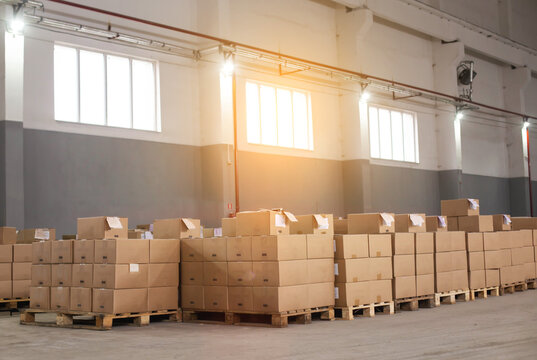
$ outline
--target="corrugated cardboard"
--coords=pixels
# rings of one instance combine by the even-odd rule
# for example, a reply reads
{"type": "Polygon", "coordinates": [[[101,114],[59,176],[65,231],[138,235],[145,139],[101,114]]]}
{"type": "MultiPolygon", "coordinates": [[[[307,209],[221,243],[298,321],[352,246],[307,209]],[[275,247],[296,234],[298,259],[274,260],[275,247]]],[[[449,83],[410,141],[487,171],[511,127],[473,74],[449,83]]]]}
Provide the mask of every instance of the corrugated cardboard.
{"type": "Polygon", "coordinates": [[[334,235],[335,251],[334,255],[336,259],[346,259],[361,258],[365,258],[369,257],[369,238],[367,234],[355,234],[351,235],[334,235]]]}
{"type": "Polygon", "coordinates": [[[362,281],[364,282],[341,283],[335,283],[335,306],[341,307],[350,306],[356,306],[368,304],[370,303],[370,281],[362,281]]]}
{"type": "Polygon", "coordinates": [[[307,259],[319,259],[334,258],[334,240],[333,235],[324,235],[306,234],[307,254],[307,259]]]}
{"type": "Polygon", "coordinates": [[[32,243],[32,264],[51,264],[51,241],[40,241],[32,243]]]}
{"type": "MultiPolygon", "coordinates": [[[[416,273],[415,255],[393,255],[393,276],[396,277],[414,276],[416,273]]],[[[415,291],[415,286],[414,289],[415,291]]]]}
{"type": "Polygon", "coordinates": [[[458,230],[468,232],[486,232],[494,230],[493,223],[493,219],[491,215],[474,215],[470,216],[462,216],[458,218],[458,230]]]}
{"type": "Polygon", "coordinates": [[[73,263],[78,264],[93,264],[95,259],[94,255],[95,253],[95,240],[78,240],[74,241],[73,248],[73,263]]]}
{"type": "Polygon", "coordinates": [[[370,262],[371,259],[367,258],[359,258],[357,259],[341,259],[335,260],[334,268],[335,278],[335,283],[343,283],[363,281],[367,281],[371,279],[370,262]]]}
{"type": "Polygon", "coordinates": [[[512,217],[511,219],[512,223],[511,224],[511,229],[513,230],[530,229],[537,229],[537,223],[536,218],[528,217],[512,217]]]}
{"type": "Polygon", "coordinates": [[[449,231],[447,232],[440,232],[435,233],[435,252],[442,252],[457,251],[466,250],[466,237],[464,231],[449,231]]]}
{"type": "Polygon", "coordinates": [[[517,265],[513,265],[512,268],[513,282],[521,282],[525,281],[525,266],[524,264],[521,264],[517,265]]]}
{"type": "Polygon", "coordinates": [[[453,265],[452,256],[453,252],[439,252],[435,253],[435,272],[440,273],[452,271],[453,265]]]}
{"type": "Polygon", "coordinates": [[[232,237],[236,236],[236,218],[222,218],[222,236],[228,236],[232,237]]]}
{"type": "Polygon", "coordinates": [[[153,287],[148,289],[148,311],[170,310],[174,310],[178,309],[178,290],[177,286],[172,286],[170,287],[153,287]]]}
{"type": "Polygon", "coordinates": [[[81,287],[91,288],[93,285],[93,264],[72,264],[72,286],[81,287]]]}
{"type": "Polygon", "coordinates": [[[50,287],[40,287],[30,286],[30,309],[50,310],[50,287]]]}
{"type": "Polygon", "coordinates": [[[332,214],[314,214],[310,215],[297,215],[296,218],[298,221],[294,222],[290,222],[290,234],[305,234],[328,235],[334,235],[333,216],[332,214]]]}
{"type": "Polygon", "coordinates": [[[252,261],[252,240],[251,236],[246,236],[238,237],[233,236],[225,238],[226,244],[226,251],[227,261],[252,261]]]}
{"type": "Polygon", "coordinates": [[[435,293],[435,278],[434,273],[430,274],[417,275],[416,278],[416,296],[420,296],[431,295],[435,293]]]}
{"type": "Polygon", "coordinates": [[[12,294],[12,280],[0,280],[0,298],[7,298],[9,299],[13,297],[12,294]]]}
{"type": "Polygon", "coordinates": [[[198,261],[203,261],[204,257],[203,256],[203,239],[199,238],[195,238],[193,239],[181,239],[181,262],[198,261]]]}
{"type": "Polygon", "coordinates": [[[369,258],[369,280],[385,280],[393,278],[393,266],[391,257],[380,257],[376,258],[369,258]]]}
{"type": "Polygon", "coordinates": [[[204,294],[204,301],[205,309],[210,310],[218,310],[222,311],[227,310],[228,306],[228,287],[224,286],[204,286],[203,292],[204,294]]]}
{"type": "Polygon", "coordinates": [[[128,239],[128,218],[119,218],[121,228],[111,228],[110,222],[116,218],[113,217],[100,216],[98,217],[77,218],[77,231],[78,239],[86,239],[90,240],[99,239],[128,239]]]}
{"type": "MultiPolygon", "coordinates": [[[[31,284],[36,287],[41,286],[51,286],[51,265],[32,265],[31,272],[31,284]]],[[[0,270],[2,265],[0,264],[0,270]]],[[[2,274],[2,271],[0,271],[0,274],[2,274]]]]}
{"type": "Polygon", "coordinates": [[[70,303],[70,287],[50,287],[50,309],[57,311],[69,311],[70,303]]]}
{"type": "Polygon", "coordinates": [[[511,266],[504,266],[506,267],[502,267],[499,269],[500,273],[500,284],[504,285],[513,283],[515,282],[514,278],[515,278],[513,271],[513,267],[511,266]]]}
{"type": "Polygon", "coordinates": [[[339,219],[334,219],[334,233],[337,234],[348,234],[348,221],[349,220],[345,219],[337,218],[339,219]]]}
{"type": "Polygon", "coordinates": [[[533,231],[531,230],[520,230],[519,232],[518,230],[520,241],[520,247],[526,247],[533,246],[533,231]]]}
{"type": "Polygon", "coordinates": [[[252,236],[252,259],[255,261],[265,261],[288,260],[299,260],[306,259],[307,257],[306,235],[281,235],[277,236],[252,236]]]}
{"type": "Polygon", "coordinates": [[[56,287],[67,287],[72,286],[72,264],[52,264],[51,267],[51,286],[56,287]]]}
{"type": "Polygon", "coordinates": [[[448,271],[446,272],[435,272],[435,292],[446,292],[450,291],[454,289],[453,286],[454,282],[453,281],[453,273],[452,271],[448,271]]]}
{"type": "Polygon", "coordinates": [[[493,232],[486,232],[488,233],[483,233],[483,249],[486,251],[495,250],[499,250],[502,248],[501,241],[501,237],[503,233],[493,232]]]}
{"type": "Polygon", "coordinates": [[[498,232],[494,233],[497,234],[498,238],[499,249],[510,249],[513,247],[519,247],[517,246],[513,246],[513,244],[519,243],[519,240],[516,235],[512,235],[518,231],[508,231],[506,232],[498,232]]]}
{"type": "Polygon", "coordinates": [[[485,268],[484,252],[480,251],[476,252],[469,252],[468,255],[468,270],[473,271],[480,270],[484,270],[485,268]]]}
{"type": "Polygon", "coordinates": [[[466,234],[466,238],[467,250],[469,252],[484,251],[484,246],[483,233],[479,232],[472,232],[466,234]]]}
{"type": "MultiPolygon", "coordinates": [[[[505,232],[505,233],[509,238],[510,244],[509,242],[510,246],[509,248],[519,248],[526,246],[531,246],[529,244],[532,231],[530,230],[518,230],[520,231],[515,231],[505,232]]],[[[506,245],[505,248],[508,248],[506,245]]]]}
{"type": "MultiPolygon", "coordinates": [[[[16,244],[14,245],[13,246],[13,262],[32,262],[32,244],[16,244]]],[[[0,256],[1,258],[1,253],[0,256]]]]}
{"type": "MultiPolygon", "coordinates": [[[[116,289],[132,289],[148,287],[148,264],[94,264],[93,285],[94,288],[116,289]]],[[[133,239],[132,241],[138,241],[133,239]]]]}
{"type": "Polygon", "coordinates": [[[13,298],[29,298],[30,294],[30,292],[31,280],[13,280],[12,289],[12,294],[13,298]]]}
{"type": "Polygon", "coordinates": [[[536,264],[532,262],[533,263],[527,263],[523,264],[524,268],[525,280],[534,279],[537,277],[536,274],[536,264]]]}
{"type": "Polygon", "coordinates": [[[236,219],[236,236],[261,235],[288,235],[290,232],[290,223],[292,218],[295,218],[292,214],[288,217],[285,212],[281,211],[262,210],[258,211],[237,212],[236,219]]]}
{"type": "Polygon", "coordinates": [[[71,287],[70,294],[70,302],[69,309],[70,311],[91,312],[92,310],[92,289],[83,287],[71,287]]]}
{"type": "Polygon", "coordinates": [[[393,295],[394,299],[400,299],[412,297],[415,297],[417,292],[416,289],[416,276],[412,275],[413,276],[406,276],[394,277],[393,282],[393,295]]]}
{"type": "Polygon", "coordinates": [[[499,214],[495,215],[491,215],[493,216],[493,231],[508,231],[512,229],[511,223],[511,219],[510,215],[504,214],[499,214]]]}
{"type": "Polygon", "coordinates": [[[12,279],[12,264],[10,263],[0,263],[0,281],[11,281],[12,279]]]}
{"type": "Polygon", "coordinates": [[[214,228],[210,228],[202,227],[203,236],[201,237],[206,238],[214,237],[216,236],[215,233],[214,228]]]}
{"type": "Polygon", "coordinates": [[[430,253],[432,254],[416,254],[415,258],[416,264],[416,275],[419,275],[434,274],[434,254],[430,253]]]}
{"type": "Polygon", "coordinates": [[[17,233],[16,228],[12,227],[0,227],[0,245],[4,245],[15,244],[17,239],[17,233]]]}
{"type": "Polygon", "coordinates": [[[236,312],[245,311],[253,311],[253,287],[228,287],[228,309],[231,311],[238,311],[236,312]]]}
{"type": "Polygon", "coordinates": [[[227,245],[226,238],[218,237],[214,237],[210,238],[205,238],[202,240],[203,244],[203,261],[226,261],[227,257],[226,252],[227,245]]]}
{"type": "Polygon", "coordinates": [[[416,233],[415,236],[415,248],[416,254],[432,254],[434,251],[434,233],[428,232],[426,233],[416,233]]]}
{"type": "Polygon", "coordinates": [[[312,308],[328,306],[334,306],[334,282],[332,281],[330,282],[312,284],[308,284],[308,297],[307,295],[308,303],[307,308],[312,308]]]}
{"type": "Polygon", "coordinates": [[[520,248],[515,248],[511,249],[511,264],[514,265],[518,265],[522,264],[535,262],[534,253],[534,248],[532,247],[522,247],[520,248]]]}
{"type": "Polygon", "coordinates": [[[13,262],[13,245],[0,245],[0,263],[9,263],[13,262]]]}
{"type": "Polygon", "coordinates": [[[427,232],[448,231],[448,221],[446,216],[426,216],[426,230],[427,232]],[[442,218],[443,222],[442,223],[440,219],[438,218],[442,218]]]}
{"type": "Polygon", "coordinates": [[[533,246],[537,246],[537,230],[532,230],[533,238],[533,246]]]}
{"type": "Polygon", "coordinates": [[[426,218],[425,214],[396,214],[395,217],[395,232],[408,233],[408,232],[415,233],[422,232],[426,232],[426,218]]]}
{"type": "Polygon", "coordinates": [[[391,235],[389,234],[378,234],[376,235],[368,235],[369,241],[369,257],[383,257],[392,256],[391,235]]]}
{"type": "Polygon", "coordinates": [[[21,244],[30,244],[36,241],[45,241],[52,240],[56,239],[55,229],[49,228],[40,228],[36,229],[28,229],[20,230],[17,234],[17,238],[16,243],[21,244]]]}
{"type": "Polygon", "coordinates": [[[472,202],[468,199],[457,199],[453,200],[441,200],[441,214],[444,216],[460,216],[479,215],[479,199],[470,199],[477,204],[477,206],[473,206],[472,202]]]}
{"type": "Polygon", "coordinates": [[[204,298],[204,287],[197,285],[181,285],[181,307],[184,309],[198,310],[205,309],[204,298]]]}
{"type": "Polygon", "coordinates": [[[279,312],[308,308],[308,285],[297,285],[295,286],[273,287],[254,287],[253,291],[254,311],[259,312],[279,312]]]}
{"type": "Polygon", "coordinates": [[[179,287],[179,263],[154,263],[149,265],[148,284],[149,287],[179,287]]]}
{"type": "Polygon", "coordinates": [[[62,240],[75,240],[77,239],[77,235],[75,234],[63,234],[61,237],[62,240]]]}
{"type": "Polygon", "coordinates": [[[181,285],[203,285],[203,262],[182,262],[181,265],[181,285]]]}
{"type": "Polygon", "coordinates": [[[154,221],[153,236],[156,239],[176,239],[197,238],[201,237],[201,225],[199,219],[185,218],[174,218],[172,219],[160,219],[154,221]]]}
{"type": "Polygon", "coordinates": [[[147,264],[149,261],[149,240],[143,239],[113,239],[111,240],[95,240],[95,264],[147,264]]]}
{"type": "Polygon", "coordinates": [[[486,279],[485,270],[474,270],[468,272],[469,286],[470,289],[481,289],[486,287],[486,279]]]}
{"type": "Polygon", "coordinates": [[[508,254],[503,250],[494,250],[490,251],[484,251],[485,261],[485,269],[496,269],[507,266],[511,265],[510,251],[508,254]]]}
{"type": "Polygon", "coordinates": [[[253,286],[254,275],[253,270],[252,262],[248,261],[246,262],[229,262],[227,265],[227,272],[228,278],[227,282],[228,286],[253,286]]]}
{"type": "Polygon", "coordinates": [[[149,239],[149,263],[180,263],[180,239],[149,239]]]}
{"type": "Polygon", "coordinates": [[[486,287],[500,286],[499,275],[499,269],[487,269],[485,270],[486,282],[486,287]]]}
{"type": "Polygon", "coordinates": [[[459,231],[458,221],[458,217],[456,216],[448,216],[447,219],[447,225],[448,231],[459,231]]]}
{"type": "Polygon", "coordinates": [[[395,219],[393,213],[373,213],[369,214],[348,214],[348,234],[370,234],[395,233],[395,219]]]}
{"type": "Polygon", "coordinates": [[[227,262],[205,262],[203,266],[203,285],[210,286],[227,286],[228,275],[227,266],[227,262]]]}
{"type": "Polygon", "coordinates": [[[93,289],[93,295],[92,306],[93,312],[99,313],[116,314],[125,313],[148,312],[148,288],[141,288],[139,289],[93,289]]]}
{"type": "Polygon", "coordinates": [[[56,264],[73,264],[73,244],[75,240],[55,240],[51,242],[51,263],[56,264]]]}
{"type": "Polygon", "coordinates": [[[453,252],[452,253],[452,270],[468,270],[468,266],[467,253],[466,251],[455,251],[453,252]]]}
{"type": "Polygon", "coordinates": [[[411,255],[415,253],[415,233],[395,233],[391,234],[392,238],[392,250],[394,255],[411,255]]]}
{"type": "Polygon", "coordinates": [[[291,261],[277,261],[257,262],[253,262],[254,286],[266,286],[270,287],[277,286],[286,286],[306,284],[308,283],[308,260],[293,260],[291,261]]]}
{"type": "Polygon", "coordinates": [[[137,229],[132,229],[134,230],[129,229],[128,232],[128,238],[131,239],[143,239],[145,234],[145,230],[137,229]]]}
{"type": "Polygon", "coordinates": [[[369,298],[369,303],[377,303],[384,302],[392,300],[392,280],[375,280],[370,282],[369,289],[370,300],[369,298]]]}
{"type": "Polygon", "coordinates": [[[334,281],[334,259],[308,259],[307,262],[308,283],[322,283],[334,281]]]}

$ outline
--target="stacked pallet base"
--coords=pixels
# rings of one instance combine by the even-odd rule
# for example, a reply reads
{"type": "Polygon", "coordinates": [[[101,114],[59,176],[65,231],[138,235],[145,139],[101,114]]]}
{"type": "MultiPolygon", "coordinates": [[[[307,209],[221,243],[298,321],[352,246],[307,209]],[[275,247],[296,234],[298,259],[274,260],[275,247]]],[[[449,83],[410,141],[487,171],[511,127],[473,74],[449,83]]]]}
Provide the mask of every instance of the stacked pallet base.
{"type": "Polygon", "coordinates": [[[25,308],[28,308],[30,299],[28,298],[13,298],[5,299],[7,298],[3,298],[1,299],[0,300],[0,311],[18,311],[25,308]]]}

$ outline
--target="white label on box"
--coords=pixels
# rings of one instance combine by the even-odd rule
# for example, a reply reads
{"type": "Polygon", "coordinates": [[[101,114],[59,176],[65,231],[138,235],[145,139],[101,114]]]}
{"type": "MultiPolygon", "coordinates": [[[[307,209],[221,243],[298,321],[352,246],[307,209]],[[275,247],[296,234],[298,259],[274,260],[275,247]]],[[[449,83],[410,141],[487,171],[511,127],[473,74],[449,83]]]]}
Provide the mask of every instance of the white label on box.
{"type": "Polygon", "coordinates": [[[334,265],[334,273],[335,275],[339,275],[338,269],[338,265],[336,262],[334,265]]]}
{"type": "Polygon", "coordinates": [[[184,223],[188,230],[196,229],[195,228],[196,226],[194,224],[191,220],[186,218],[183,218],[181,219],[183,223],[184,223]]]}
{"type": "Polygon", "coordinates": [[[143,235],[144,237],[144,239],[153,239],[153,233],[150,231],[145,231],[143,235]]]}
{"type": "Polygon", "coordinates": [[[291,222],[298,222],[298,221],[295,216],[295,215],[290,212],[286,211],[284,211],[284,213],[291,222]]]}
{"type": "Polygon", "coordinates": [[[334,297],[335,299],[339,299],[339,291],[338,287],[335,287],[334,290],[334,297]]]}
{"type": "Polygon", "coordinates": [[[503,217],[503,221],[505,225],[508,225],[512,223],[512,222],[509,216],[504,214],[503,217]]]}
{"type": "Polygon", "coordinates": [[[325,230],[329,229],[329,221],[327,217],[323,217],[323,216],[319,214],[315,214],[313,215],[317,223],[318,227],[318,229],[325,230]]]}
{"type": "Polygon", "coordinates": [[[35,229],[34,237],[35,239],[44,240],[49,240],[50,238],[50,234],[49,229],[48,229],[38,228],[40,229],[35,229]]]}
{"type": "Polygon", "coordinates": [[[381,218],[382,216],[383,221],[383,225],[390,226],[392,226],[392,224],[394,221],[394,217],[391,215],[387,213],[380,213],[381,218]]]}
{"type": "Polygon", "coordinates": [[[106,220],[110,229],[121,229],[123,228],[121,223],[119,217],[106,217],[106,220]]]}
{"type": "Polygon", "coordinates": [[[222,229],[221,227],[219,228],[214,228],[214,236],[217,237],[221,237],[222,235],[222,229]]]}
{"type": "Polygon", "coordinates": [[[139,272],[139,264],[129,264],[129,272],[139,272]]]}
{"type": "Polygon", "coordinates": [[[439,227],[444,228],[447,226],[446,223],[445,218],[442,216],[438,216],[438,221],[439,227]]]}
{"type": "Polygon", "coordinates": [[[152,232],[153,232],[153,224],[150,224],[149,227],[149,231],[152,232]]]}
{"type": "Polygon", "coordinates": [[[417,226],[421,227],[425,221],[424,218],[420,215],[414,214],[410,214],[410,219],[412,223],[413,226],[417,226]]]}
{"type": "Polygon", "coordinates": [[[470,207],[472,210],[476,210],[479,206],[479,205],[475,199],[468,199],[468,200],[470,203],[470,207]]]}
{"type": "Polygon", "coordinates": [[[283,215],[279,214],[275,214],[275,226],[278,227],[284,227],[286,226],[285,217],[283,215]]]}

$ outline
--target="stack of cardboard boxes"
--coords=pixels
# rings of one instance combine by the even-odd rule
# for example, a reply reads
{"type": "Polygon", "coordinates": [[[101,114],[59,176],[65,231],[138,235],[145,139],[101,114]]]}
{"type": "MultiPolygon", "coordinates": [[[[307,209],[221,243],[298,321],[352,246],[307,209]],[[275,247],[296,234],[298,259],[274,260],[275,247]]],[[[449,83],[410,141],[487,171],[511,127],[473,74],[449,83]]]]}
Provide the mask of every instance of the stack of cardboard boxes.
{"type": "Polygon", "coordinates": [[[399,299],[416,297],[417,292],[416,289],[416,256],[415,243],[416,233],[424,233],[426,229],[425,222],[425,214],[405,214],[405,215],[395,215],[395,229],[396,233],[392,234],[393,272],[393,299],[399,299]]]}
{"type": "Polygon", "coordinates": [[[535,278],[535,262],[533,244],[533,235],[532,230],[517,230],[504,233],[509,236],[503,237],[502,246],[503,253],[508,258],[504,260],[504,266],[500,268],[500,285],[506,285],[523,282],[528,279],[535,278]]]}
{"type": "Polygon", "coordinates": [[[16,244],[17,236],[16,229],[9,227],[2,227],[0,230],[0,299],[27,299],[30,294],[30,290],[32,258],[32,244],[16,244]]]}
{"type": "Polygon", "coordinates": [[[446,232],[438,232],[434,233],[435,258],[435,293],[441,293],[455,291],[462,291],[469,290],[468,285],[468,269],[465,232],[461,231],[448,231],[446,232]]]}

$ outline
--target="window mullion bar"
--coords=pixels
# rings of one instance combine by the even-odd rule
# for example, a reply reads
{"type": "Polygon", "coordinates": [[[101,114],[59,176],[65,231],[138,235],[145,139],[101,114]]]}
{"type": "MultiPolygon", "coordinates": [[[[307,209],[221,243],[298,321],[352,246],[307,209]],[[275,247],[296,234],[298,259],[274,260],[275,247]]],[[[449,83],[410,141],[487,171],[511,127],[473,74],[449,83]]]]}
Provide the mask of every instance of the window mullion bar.
{"type": "Polygon", "coordinates": [[[81,123],[81,82],[80,61],[80,51],[77,47],[76,51],[76,55],[77,55],[76,59],[77,65],[77,83],[78,97],[77,102],[78,100],[77,108],[78,106],[78,117],[77,122],[81,123]]]}
{"type": "Polygon", "coordinates": [[[295,139],[295,124],[294,105],[294,91],[291,91],[291,95],[290,93],[291,99],[291,113],[292,131],[292,143],[293,148],[296,148],[295,139]]]}
{"type": "Polygon", "coordinates": [[[104,100],[105,108],[104,106],[105,123],[108,127],[108,99],[107,94],[108,96],[108,85],[107,70],[108,72],[107,65],[107,55],[103,53],[102,56],[103,56],[104,66],[104,100]]]}
{"type": "Polygon", "coordinates": [[[279,118],[278,109],[277,88],[275,87],[273,87],[273,89],[275,97],[275,107],[276,129],[276,145],[279,146],[280,146],[279,141],[279,118]]]}
{"type": "Polygon", "coordinates": [[[259,144],[263,144],[262,131],[262,112],[261,105],[262,101],[261,100],[260,85],[258,84],[256,84],[258,93],[258,106],[259,118],[258,116],[259,124],[259,136],[260,136],[259,140],[259,144]]]}
{"type": "Polygon", "coordinates": [[[133,97],[133,77],[132,62],[132,58],[129,58],[129,66],[130,86],[130,128],[134,128],[134,107],[133,102],[134,104],[133,97]]]}

